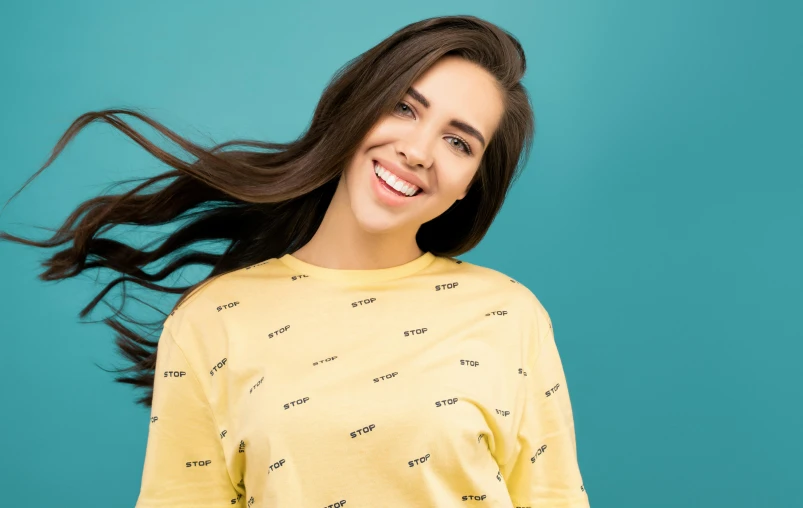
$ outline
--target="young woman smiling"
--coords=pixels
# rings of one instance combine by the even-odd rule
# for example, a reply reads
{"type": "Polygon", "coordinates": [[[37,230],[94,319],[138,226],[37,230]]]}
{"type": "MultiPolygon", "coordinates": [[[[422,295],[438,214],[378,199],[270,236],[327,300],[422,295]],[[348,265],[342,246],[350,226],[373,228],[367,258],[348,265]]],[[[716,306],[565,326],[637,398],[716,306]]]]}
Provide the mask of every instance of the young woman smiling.
{"type": "Polygon", "coordinates": [[[118,380],[148,389],[141,401],[152,408],[138,507],[212,506],[283,507],[436,507],[465,506],[582,508],[589,505],[578,466],[572,406],[549,315],[531,290],[502,273],[454,258],[476,246],[485,235],[529,152],[535,121],[522,79],[527,65],[519,42],[503,29],[473,16],[446,16],[410,24],[348,63],[325,88],[307,133],[289,144],[236,140],[205,150],[144,115],[130,110],[108,110],[83,114],[65,133],[41,172],[83,126],[100,119],[125,133],[172,169],[123,194],[92,198],[79,207],[49,241],[36,242],[4,234],[3,238],[41,247],[71,245],[49,258],[43,280],[67,279],[94,267],[121,272],[82,312],[83,317],[118,283],[132,282],[156,291],[182,295],[155,330],[157,342],[121,323],[145,324],[122,314],[105,320],[117,333],[117,345],[132,364],[118,380]],[[155,250],[140,250],[99,235],[116,224],[161,225],[182,222],[155,250]],[[150,143],[121,118],[129,114],[158,129],[197,159],[188,164],[150,143]],[[183,266],[200,263],[212,266],[210,275],[190,287],[159,284],[183,266]],[[219,255],[185,248],[203,240],[225,241],[227,249],[219,255]],[[170,262],[157,272],[145,271],[148,264],[164,259],[170,262]]]}

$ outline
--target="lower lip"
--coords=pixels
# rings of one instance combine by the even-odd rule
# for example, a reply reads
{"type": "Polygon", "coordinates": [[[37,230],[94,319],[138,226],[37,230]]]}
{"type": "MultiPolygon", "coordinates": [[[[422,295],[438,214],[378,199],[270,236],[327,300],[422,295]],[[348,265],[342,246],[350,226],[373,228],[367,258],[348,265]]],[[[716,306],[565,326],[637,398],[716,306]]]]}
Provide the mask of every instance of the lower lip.
{"type": "Polygon", "coordinates": [[[383,204],[394,207],[408,204],[413,201],[417,200],[423,193],[422,191],[411,197],[403,196],[398,194],[393,190],[381,179],[377,176],[374,170],[374,161],[371,160],[372,186],[377,196],[383,204]]]}

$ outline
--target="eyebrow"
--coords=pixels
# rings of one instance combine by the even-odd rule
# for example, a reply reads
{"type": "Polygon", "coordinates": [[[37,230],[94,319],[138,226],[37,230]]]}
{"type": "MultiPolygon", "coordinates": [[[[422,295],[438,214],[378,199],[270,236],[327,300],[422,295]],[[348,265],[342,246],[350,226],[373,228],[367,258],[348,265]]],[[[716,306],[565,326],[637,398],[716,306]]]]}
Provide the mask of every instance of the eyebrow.
{"type": "MultiPolygon", "coordinates": [[[[481,132],[469,124],[458,119],[452,119],[449,124],[459,129],[465,133],[476,138],[482,145],[483,149],[486,147],[486,142],[481,132]]],[[[407,93],[420,103],[426,108],[430,107],[429,101],[418,91],[414,88],[410,87],[407,93]]]]}

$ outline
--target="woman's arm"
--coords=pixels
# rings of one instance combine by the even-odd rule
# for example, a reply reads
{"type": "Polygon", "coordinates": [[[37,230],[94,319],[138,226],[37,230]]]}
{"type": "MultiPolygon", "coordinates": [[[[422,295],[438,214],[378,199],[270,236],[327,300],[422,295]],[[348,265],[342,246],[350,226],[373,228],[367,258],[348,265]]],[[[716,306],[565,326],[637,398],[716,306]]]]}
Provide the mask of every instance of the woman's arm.
{"type": "Polygon", "coordinates": [[[152,409],[140,493],[135,508],[146,508],[190,506],[200,508],[233,505],[240,501],[227,469],[218,428],[212,409],[196,375],[169,327],[165,327],[158,343],[152,409]]]}
{"type": "Polygon", "coordinates": [[[572,408],[563,368],[555,340],[550,319],[545,309],[538,304],[538,319],[541,324],[533,328],[533,346],[528,349],[527,362],[523,374],[526,387],[526,397],[518,437],[520,451],[511,468],[505,468],[508,489],[515,507],[550,508],[589,508],[589,502],[578,465],[572,408]]]}

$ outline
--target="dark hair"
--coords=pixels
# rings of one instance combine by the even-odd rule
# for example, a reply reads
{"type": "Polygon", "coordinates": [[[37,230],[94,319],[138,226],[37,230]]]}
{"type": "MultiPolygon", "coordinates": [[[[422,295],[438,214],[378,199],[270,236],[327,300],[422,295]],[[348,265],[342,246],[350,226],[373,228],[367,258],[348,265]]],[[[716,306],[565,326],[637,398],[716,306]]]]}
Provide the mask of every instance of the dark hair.
{"type": "Polygon", "coordinates": [[[42,263],[47,269],[38,278],[47,281],[66,279],[92,268],[107,268],[120,272],[79,314],[83,319],[113,287],[123,282],[123,302],[114,315],[102,320],[117,333],[115,343],[124,357],[132,362],[115,381],[145,388],[147,393],[136,402],[151,405],[157,342],[123,325],[122,320],[158,332],[165,319],[155,323],[137,320],[123,313],[126,281],[157,292],[181,294],[173,309],[200,285],[216,277],[294,251],[306,244],[317,230],[331,200],[339,178],[362,140],[381,117],[394,109],[416,79],[442,57],[453,55],[474,62],[495,76],[503,98],[504,112],[497,131],[493,134],[467,195],[438,217],[422,225],[415,238],[421,250],[452,257],[469,251],[483,238],[500,209],[510,187],[528,158],[535,127],[529,97],[521,81],[526,69],[525,53],[515,37],[495,25],[473,16],[448,16],[427,19],[407,25],[339,69],[325,88],[306,133],[289,144],[237,139],[205,149],[187,140],[147,116],[132,109],[110,109],[86,113],[77,118],[59,140],[48,160],[9,201],[46,168],[81,129],[97,119],[118,129],[172,169],[154,177],[124,181],[143,182],[125,193],[95,197],[80,204],[48,241],[33,241],[0,232],[0,238],[45,249],[73,242],[42,263]],[[139,249],[98,235],[117,225],[155,226],[187,221],[184,225],[161,237],[164,241],[154,250],[139,249]],[[125,114],[145,122],[198,159],[188,163],[152,144],[120,117],[125,114]],[[211,265],[212,269],[206,278],[190,286],[176,287],[159,284],[177,270],[191,264],[211,265]],[[229,243],[222,253],[180,249],[205,240],[224,240],[229,243]],[[170,261],[154,274],[145,271],[146,265],[165,259],[170,261]]]}

